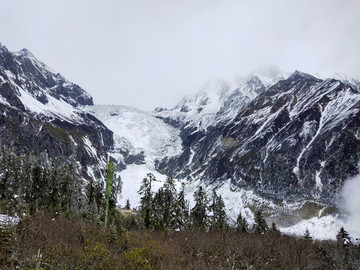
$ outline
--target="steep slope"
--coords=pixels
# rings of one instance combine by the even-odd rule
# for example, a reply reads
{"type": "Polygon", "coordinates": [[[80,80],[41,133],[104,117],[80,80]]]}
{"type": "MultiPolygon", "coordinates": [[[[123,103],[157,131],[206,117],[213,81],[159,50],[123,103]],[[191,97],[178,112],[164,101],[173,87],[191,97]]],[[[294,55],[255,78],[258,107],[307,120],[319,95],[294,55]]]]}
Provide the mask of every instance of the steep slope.
{"type": "Polygon", "coordinates": [[[138,206],[140,181],[150,171],[159,179],[153,185],[154,190],[160,187],[167,176],[176,177],[178,187],[182,181],[187,183],[185,189],[190,206],[194,205],[192,194],[199,185],[204,185],[209,195],[214,187],[224,199],[229,217],[233,222],[239,212],[251,222],[256,209],[262,209],[270,221],[276,221],[279,226],[297,225],[283,230],[289,232],[299,231],[314,224],[312,234],[325,226],[333,235],[342,223],[330,214],[337,213],[335,199],[346,179],[360,173],[360,102],[359,81],[352,78],[320,79],[301,72],[296,72],[289,76],[273,68],[253,73],[246,77],[238,77],[230,82],[222,80],[211,81],[193,97],[184,99],[173,109],[157,109],[152,115],[133,108],[122,106],[93,106],[92,98],[80,87],[71,83],[38,60],[26,49],[13,54],[0,44],[0,146],[12,148],[16,152],[46,153],[59,163],[73,161],[85,179],[101,179],[108,155],[116,160],[117,172],[121,174],[123,182],[123,197],[118,200],[122,206],[129,197],[132,206],[138,206]]]}
{"type": "Polygon", "coordinates": [[[216,124],[221,121],[231,121],[242,108],[261,93],[278,81],[287,77],[288,75],[282,72],[276,67],[268,67],[252,73],[245,77],[239,76],[235,77],[232,81],[221,79],[215,79],[208,82],[192,97],[185,97],[172,109],[157,108],[154,112],[155,116],[162,119],[168,123],[187,131],[187,133],[205,132],[208,127],[216,124]]]}
{"type": "Polygon", "coordinates": [[[91,96],[78,86],[70,82],[38,60],[26,49],[15,53],[9,52],[4,46],[0,45],[0,142],[2,147],[9,147],[18,152],[32,152],[36,154],[47,152],[49,156],[60,162],[66,162],[71,159],[77,161],[84,177],[89,177],[89,167],[91,172],[96,171],[96,176],[100,177],[102,168],[108,151],[113,143],[112,134],[98,119],[78,108],[81,105],[93,104],[91,96]]]}
{"type": "Polygon", "coordinates": [[[103,122],[114,134],[114,144],[108,154],[117,161],[117,169],[120,173],[123,183],[123,196],[118,201],[121,205],[125,205],[126,199],[130,199],[132,205],[135,206],[138,204],[139,195],[137,193],[140,187],[143,178],[150,172],[154,174],[159,181],[154,184],[154,189],[159,188],[167,176],[155,170],[155,164],[166,155],[168,157],[180,155],[182,151],[182,141],[179,135],[179,130],[167,124],[148,113],[132,107],[112,105],[97,105],[93,106],[86,106],[85,109],[103,122]]]}
{"type": "Polygon", "coordinates": [[[84,107],[87,111],[95,116],[103,122],[114,134],[114,146],[110,152],[113,155],[118,155],[125,169],[127,164],[146,164],[150,170],[155,170],[155,162],[165,156],[175,156],[180,154],[182,150],[181,141],[178,130],[171,126],[156,118],[150,114],[135,108],[117,105],[97,105],[84,107]]]}
{"type": "Polygon", "coordinates": [[[338,80],[344,83],[349,85],[356,90],[360,92],[360,78],[355,76],[351,76],[343,74],[342,74],[335,72],[331,72],[333,73],[327,72],[328,73],[322,72],[324,73],[316,73],[315,76],[324,80],[331,78],[334,79],[338,80]]]}
{"type": "Polygon", "coordinates": [[[288,79],[279,82],[260,95],[244,107],[230,123],[219,122],[209,128],[200,140],[194,141],[189,150],[191,154],[190,161],[186,162],[182,156],[166,160],[158,167],[175,177],[187,177],[191,179],[201,179],[208,183],[230,180],[235,186],[253,190],[258,194],[266,198],[279,200],[292,200],[311,199],[326,203],[333,203],[337,192],[346,179],[359,173],[360,151],[359,129],[360,125],[360,94],[349,85],[333,79],[323,81],[305,73],[295,72],[288,79]]]}
{"type": "Polygon", "coordinates": [[[232,122],[239,112],[243,109],[254,99],[275,83],[282,79],[288,77],[288,74],[280,71],[277,67],[267,67],[252,73],[245,77],[238,76],[232,81],[219,80],[211,81],[204,86],[196,95],[191,98],[186,97],[176,106],[172,109],[166,109],[158,108],[152,113],[157,117],[174,126],[180,129],[180,135],[183,141],[184,150],[179,157],[165,157],[162,161],[157,164],[157,169],[181,178],[188,177],[192,178],[193,164],[194,155],[203,155],[208,150],[203,147],[198,148],[198,143],[207,138],[208,135],[213,133],[212,131],[216,125],[225,125],[232,122]],[[174,174],[175,170],[178,173],[174,174]]]}

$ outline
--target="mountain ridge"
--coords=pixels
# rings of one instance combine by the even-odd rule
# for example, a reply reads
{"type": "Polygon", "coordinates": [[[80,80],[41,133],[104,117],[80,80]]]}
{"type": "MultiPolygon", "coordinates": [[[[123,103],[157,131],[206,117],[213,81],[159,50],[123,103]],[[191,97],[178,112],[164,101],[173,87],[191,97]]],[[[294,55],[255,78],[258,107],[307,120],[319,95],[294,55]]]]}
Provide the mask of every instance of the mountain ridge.
{"type": "MultiPolygon", "coordinates": [[[[219,80],[210,82],[192,97],[185,98],[172,109],[158,108],[150,114],[137,109],[121,106],[94,106],[91,96],[80,87],[70,82],[35,58],[33,54],[25,49],[17,53],[12,53],[0,44],[0,142],[3,146],[36,153],[47,152],[50,156],[65,162],[69,157],[76,161],[78,169],[85,180],[103,181],[105,162],[112,157],[116,164],[117,173],[124,179],[126,194],[118,200],[122,205],[127,196],[131,197],[133,205],[137,205],[139,196],[137,192],[142,179],[149,170],[159,178],[170,176],[178,180],[177,184],[186,183],[187,199],[193,204],[192,192],[201,184],[209,194],[214,187],[225,200],[230,219],[234,220],[239,211],[250,221],[256,209],[262,209],[269,220],[274,220],[283,226],[292,226],[305,216],[301,213],[311,201],[318,209],[305,217],[318,218],[331,207],[338,208],[336,197],[345,181],[360,172],[360,92],[356,86],[357,80],[346,77],[342,79],[324,79],[299,71],[287,75],[271,68],[268,74],[256,72],[244,77],[237,76],[233,81],[219,80]]],[[[163,180],[158,180],[154,187],[160,187],[163,180]]],[[[332,216],[327,220],[334,221],[332,216]]]]}
{"type": "MultiPolygon", "coordinates": [[[[264,177],[260,174],[254,177],[250,171],[238,174],[243,169],[239,169],[235,174],[233,167],[239,166],[230,160],[242,155],[242,151],[249,151],[258,156],[255,163],[259,163],[263,159],[267,160],[271,151],[265,151],[262,144],[266,144],[280,134],[276,131],[289,129],[287,126],[293,126],[293,130],[285,136],[292,134],[300,134],[309,125],[314,125],[315,130],[310,132],[310,139],[302,139],[297,135],[296,140],[307,142],[304,146],[296,145],[295,152],[300,152],[295,166],[291,165],[294,170],[287,175],[291,182],[298,182],[298,172],[303,165],[303,156],[307,151],[311,151],[310,146],[315,143],[320,131],[326,132],[330,130],[339,129],[336,125],[350,117],[348,128],[352,127],[356,131],[356,127],[353,123],[357,121],[359,115],[360,101],[359,93],[354,89],[338,80],[330,79],[324,81],[306,73],[296,71],[286,80],[280,81],[246,105],[231,122],[224,125],[220,123],[209,129],[209,139],[204,134],[189,145],[188,153],[195,153],[199,161],[198,169],[192,167],[185,171],[181,165],[191,158],[193,167],[195,158],[190,156],[177,158],[177,161],[166,161],[158,167],[167,170],[174,178],[178,175],[182,177],[193,171],[198,175],[207,170],[207,175],[211,182],[221,179],[227,179],[226,175],[233,173],[240,179],[244,179],[244,188],[249,183],[264,177]],[[218,154],[215,152],[219,150],[222,156],[219,160],[213,158],[211,163],[207,165],[205,169],[201,169],[207,157],[218,154]],[[262,156],[246,149],[246,145],[258,148],[262,156]],[[236,145],[243,145],[237,149],[236,145]],[[303,120],[309,117],[309,121],[303,120]],[[301,152],[300,147],[305,152],[301,152]]],[[[345,178],[353,176],[359,172],[357,165],[359,157],[357,157],[358,150],[350,151],[355,157],[349,170],[341,178],[343,182],[345,178]]],[[[241,167],[249,166],[256,171],[253,165],[245,165],[251,160],[250,156],[242,157],[248,160],[241,167]]],[[[352,142],[355,149],[359,149],[359,141],[355,138],[352,142]]],[[[340,174],[333,173],[333,177],[340,177],[340,174]]],[[[346,139],[349,140],[357,136],[353,135],[346,139]]],[[[341,136],[346,136],[340,130],[341,136]]],[[[288,137],[281,139],[285,142],[288,137]]],[[[320,162],[315,166],[319,168],[320,162]]],[[[292,161],[295,157],[289,157],[292,161]]],[[[330,196],[324,194],[324,198],[330,196]]],[[[315,177],[315,170],[312,181],[315,177]]],[[[283,163],[279,161],[277,165],[283,163]]],[[[294,164],[294,160],[289,163],[294,164]]]]}
{"type": "Polygon", "coordinates": [[[103,165],[107,158],[107,152],[113,143],[112,132],[105,127],[98,119],[82,110],[81,105],[93,104],[92,97],[77,85],[70,82],[60,75],[49,68],[35,57],[32,53],[25,49],[19,52],[12,53],[0,44],[0,124],[1,128],[0,137],[1,147],[11,147],[15,152],[32,152],[36,154],[46,152],[57,161],[64,162],[71,157],[79,163],[78,169],[85,178],[91,177],[88,168],[93,167],[90,171],[96,170],[95,176],[100,177],[103,173],[103,165]]]}

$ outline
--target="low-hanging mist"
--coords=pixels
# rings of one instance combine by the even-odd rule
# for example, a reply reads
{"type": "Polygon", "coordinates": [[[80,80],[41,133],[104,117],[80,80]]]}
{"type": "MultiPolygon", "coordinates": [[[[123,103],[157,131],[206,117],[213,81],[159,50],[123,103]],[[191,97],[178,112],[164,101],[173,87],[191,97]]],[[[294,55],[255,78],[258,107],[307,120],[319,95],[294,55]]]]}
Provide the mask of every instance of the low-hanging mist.
{"type": "Polygon", "coordinates": [[[349,231],[351,235],[358,236],[360,235],[360,195],[359,197],[360,191],[360,175],[358,175],[346,181],[341,191],[340,196],[340,206],[347,215],[344,225],[345,229],[349,231]]]}

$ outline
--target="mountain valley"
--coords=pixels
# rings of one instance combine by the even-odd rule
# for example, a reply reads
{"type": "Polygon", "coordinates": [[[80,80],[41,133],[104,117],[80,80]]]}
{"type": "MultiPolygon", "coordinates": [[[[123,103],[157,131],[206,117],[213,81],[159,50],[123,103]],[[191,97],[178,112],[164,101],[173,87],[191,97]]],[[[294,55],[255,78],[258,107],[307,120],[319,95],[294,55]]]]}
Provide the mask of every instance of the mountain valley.
{"type": "MultiPolygon", "coordinates": [[[[157,108],[152,112],[145,112],[135,108],[116,105],[94,105],[91,96],[79,86],[70,82],[38,60],[26,49],[13,53],[0,44],[0,144],[18,154],[31,152],[36,155],[45,153],[59,164],[73,162],[86,183],[92,180],[103,183],[105,163],[111,157],[116,164],[116,173],[121,176],[123,183],[122,195],[117,198],[122,207],[128,198],[134,208],[138,206],[140,197],[138,193],[142,180],[150,171],[159,180],[153,184],[155,190],[161,187],[166,177],[175,178],[178,189],[184,182],[187,200],[194,205],[193,193],[201,184],[209,195],[214,188],[223,197],[230,223],[234,223],[239,212],[251,223],[256,209],[261,209],[269,222],[273,221],[285,232],[302,234],[307,227],[318,238],[333,238],[338,228],[345,222],[342,218],[345,214],[339,203],[339,197],[346,182],[360,173],[360,80],[345,77],[325,78],[301,72],[284,73],[274,67],[255,72],[245,77],[236,77],[233,81],[219,80],[210,81],[194,97],[185,97],[173,109],[157,108]]],[[[350,233],[360,234],[352,225],[350,233]]]]}

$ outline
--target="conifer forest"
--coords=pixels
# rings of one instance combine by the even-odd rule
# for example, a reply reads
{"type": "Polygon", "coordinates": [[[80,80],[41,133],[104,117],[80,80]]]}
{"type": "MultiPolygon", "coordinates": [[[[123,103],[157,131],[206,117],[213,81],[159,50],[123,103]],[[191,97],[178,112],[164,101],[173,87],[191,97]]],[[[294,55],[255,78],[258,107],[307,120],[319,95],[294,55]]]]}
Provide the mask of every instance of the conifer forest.
{"type": "Polygon", "coordinates": [[[200,185],[194,194],[195,205],[191,208],[189,203],[185,198],[184,185],[177,191],[173,178],[167,178],[162,187],[155,192],[152,188],[153,181],[157,181],[154,175],[149,173],[143,178],[141,188],[137,191],[141,197],[140,206],[131,210],[130,202],[122,209],[116,207],[116,197],[121,191],[122,184],[120,177],[114,176],[109,201],[109,220],[105,227],[105,200],[104,183],[95,179],[87,183],[82,191],[81,179],[71,162],[61,163],[53,161],[45,154],[36,157],[28,154],[16,154],[8,148],[1,151],[0,205],[2,213],[19,218],[16,222],[2,224],[0,228],[0,269],[360,269],[360,244],[353,241],[345,228],[339,228],[336,240],[314,240],[308,230],[300,237],[281,234],[275,223],[267,224],[260,208],[255,214],[253,225],[249,225],[240,212],[235,223],[231,224],[226,214],[223,198],[214,191],[208,197],[200,185]]]}

